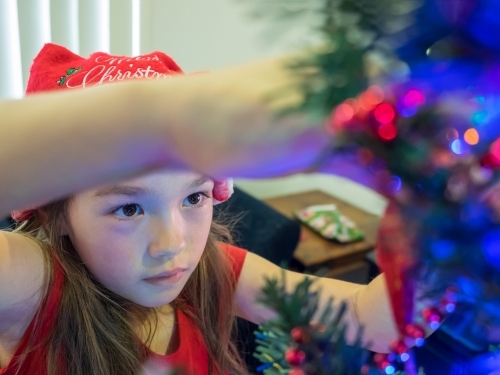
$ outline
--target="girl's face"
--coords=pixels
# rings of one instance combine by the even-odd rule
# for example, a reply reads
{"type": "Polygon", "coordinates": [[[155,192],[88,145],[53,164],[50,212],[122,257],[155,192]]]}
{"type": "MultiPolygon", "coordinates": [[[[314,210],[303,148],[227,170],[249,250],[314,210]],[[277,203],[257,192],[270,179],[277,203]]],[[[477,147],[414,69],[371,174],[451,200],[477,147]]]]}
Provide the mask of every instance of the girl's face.
{"type": "Polygon", "coordinates": [[[201,175],[189,172],[168,172],[156,173],[115,185],[90,190],[77,195],[71,201],[69,208],[69,216],[71,239],[78,253],[87,267],[101,284],[113,292],[138,304],[147,307],[158,307],[168,304],[178,296],[200,259],[209,234],[213,212],[212,197],[213,181],[201,175]]]}

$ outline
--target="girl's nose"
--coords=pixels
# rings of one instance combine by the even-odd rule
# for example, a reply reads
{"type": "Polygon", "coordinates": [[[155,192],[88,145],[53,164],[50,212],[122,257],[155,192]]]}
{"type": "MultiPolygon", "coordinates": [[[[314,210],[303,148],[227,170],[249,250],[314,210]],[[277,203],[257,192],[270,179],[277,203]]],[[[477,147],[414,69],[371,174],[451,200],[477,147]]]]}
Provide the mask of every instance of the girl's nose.
{"type": "Polygon", "coordinates": [[[151,256],[155,258],[163,257],[172,258],[181,252],[186,248],[186,243],[183,231],[182,223],[172,217],[170,220],[161,222],[153,232],[152,240],[149,245],[148,251],[151,256]]]}

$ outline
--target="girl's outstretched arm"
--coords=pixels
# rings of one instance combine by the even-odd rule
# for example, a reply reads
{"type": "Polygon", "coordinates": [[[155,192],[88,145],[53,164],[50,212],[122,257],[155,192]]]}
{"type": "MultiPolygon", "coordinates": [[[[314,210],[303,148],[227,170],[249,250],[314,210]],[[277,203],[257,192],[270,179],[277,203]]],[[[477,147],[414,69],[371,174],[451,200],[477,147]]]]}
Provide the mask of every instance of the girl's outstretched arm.
{"type": "MultiPolygon", "coordinates": [[[[369,349],[378,352],[388,352],[390,344],[397,339],[398,335],[390,307],[388,294],[386,290],[384,276],[380,275],[367,285],[360,285],[333,279],[308,276],[316,280],[313,286],[313,290],[321,289],[319,312],[333,296],[334,307],[339,305],[343,300],[347,303],[348,309],[346,316],[348,342],[353,342],[359,325],[364,325],[364,333],[363,338],[365,345],[371,344],[369,349]]],[[[246,257],[237,286],[236,296],[237,308],[237,315],[257,324],[261,323],[273,317],[274,313],[269,309],[255,302],[264,284],[265,277],[281,279],[283,270],[277,266],[257,255],[249,252],[246,257]]],[[[305,275],[289,271],[285,271],[287,289],[293,291],[296,285],[304,279],[305,275]]]]}
{"type": "Polygon", "coordinates": [[[176,77],[169,80],[115,83],[96,88],[35,95],[16,101],[0,102],[0,121],[2,132],[0,139],[0,217],[5,216],[12,210],[40,204],[81,190],[127,178],[159,168],[172,167],[186,167],[214,176],[249,176],[260,177],[287,173],[309,166],[327,142],[319,123],[297,116],[278,120],[275,115],[280,107],[301,99],[293,84],[295,79],[284,66],[285,59],[274,59],[206,74],[176,77]],[[268,100],[271,95],[282,88],[288,88],[286,97],[281,96],[280,103],[268,100]]]}

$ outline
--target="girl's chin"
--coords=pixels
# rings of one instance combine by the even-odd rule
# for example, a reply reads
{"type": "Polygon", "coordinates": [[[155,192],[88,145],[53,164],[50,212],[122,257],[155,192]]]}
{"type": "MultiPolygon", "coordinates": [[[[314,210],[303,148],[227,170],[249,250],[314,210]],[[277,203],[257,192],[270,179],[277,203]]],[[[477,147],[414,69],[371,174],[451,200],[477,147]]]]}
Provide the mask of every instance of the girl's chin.
{"type": "Polygon", "coordinates": [[[165,306],[170,304],[178,297],[179,293],[174,294],[170,293],[167,295],[161,295],[151,296],[151,298],[145,298],[142,296],[138,298],[131,301],[145,308],[157,308],[165,306]]]}
{"type": "Polygon", "coordinates": [[[148,284],[145,289],[143,284],[140,288],[130,291],[127,293],[116,293],[118,294],[135,304],[147,308],[156,308],[170,304],[178,297],[184,288],[185,282],[178,282],[174,286],[160,287],[148,284]]]}

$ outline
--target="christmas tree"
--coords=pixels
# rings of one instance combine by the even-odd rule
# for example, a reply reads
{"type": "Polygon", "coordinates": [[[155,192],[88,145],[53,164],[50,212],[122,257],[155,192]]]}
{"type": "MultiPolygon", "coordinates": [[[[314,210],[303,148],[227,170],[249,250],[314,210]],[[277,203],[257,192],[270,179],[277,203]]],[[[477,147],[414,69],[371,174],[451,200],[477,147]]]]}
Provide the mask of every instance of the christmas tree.
{"type": "Polygon", "coordinates": [[[404,374],[396,370],[407,358],[393,354],[386,355],[380,354],[376,355],[373,360],[369,362],[369,352],[361,347],[362,327],[358,330],[356,340],[352,343],[346,342],[346,326],[343,318],[346,311],[346,304],[342,303],[336,310],[332,306],[332,299],[321,312],[318,305],[320,291],[311,291],[312,279],[305,277],[303,281],[297,285],[292,294],[285,291],[286,279],[268,279],[262,291],[262,297],[259,302],[273,309],[277,314],[277,318],[261,325],[256,333],[257,349],[254,355],[263,363],[256,370],[267,375],[285,374],[290,375],[352,375],[383,374],[404,374]],[[315,316],[320,317],[313,322],[315,316]]]}
{"type": "MultiPolygon", "coordinates": [[[[456,336],[470,336],[489,344],[498,344],[500,338],[490,332],[500,324],[500,134],[498,102],[499,93],[500,43],[497,39],[500,23],[494,15],[500,4],[497,0],[412,1],[406,0],[326,0],[288,4],[270,1],[265,3],[265,16],[284,19],[311,12],[321,15],[322,23],[316,28],[322,37],[323,45],[289,66],[297,74],[302,75],[301,88],[305,98],[301,104],[279,115],[300,112],[315,118],[327,118],[326,128],[333,137],[332,154],[348,155],[373,173],[377,184],[372,187],[385,195],[390,203],[381,223],[377,249],[378,264],[386,276],[394,315],[401,337],[393,346],[393,354],[375,358],[379,368],[387,374],[395,373],[399,361],[404,362],[406,372],[410,375],[418,373],[407,342],[421,340],[426,326],[436,328],[447,315],[450,322],[462,322],[454,327],[456,336]]],[[[321,324],[312,326],[309,321],[317,296],[308,292],[309,283],[305,281],[292,295],[285,295],[277,280],[270,280],[261,301],[278,311],[280,319],[264,326],[258,334],[261,346],[257,355],[264,363],[260,369],[267,374],[363,374],[374,370],[361,364],[364,355],[357,346],[347,347],[343,338],[342,311],[328,312],[321,324]]],[[[470,363],[467,373],[485,374],[500,368],[496,346],[470,363]]]]}

